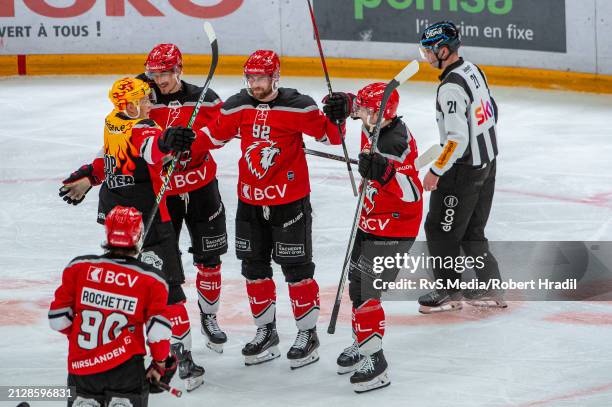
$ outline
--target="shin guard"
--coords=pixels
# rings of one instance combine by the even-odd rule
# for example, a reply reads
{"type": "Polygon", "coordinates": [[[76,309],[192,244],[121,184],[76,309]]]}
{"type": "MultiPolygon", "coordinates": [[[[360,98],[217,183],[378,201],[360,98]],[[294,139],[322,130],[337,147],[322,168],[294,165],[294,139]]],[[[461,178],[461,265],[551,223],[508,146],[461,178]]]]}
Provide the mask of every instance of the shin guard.
{"type": "Polygon", "coordinates": [[[276,293],[275,284],[273,280],[269,278],[264,279],[250,280],[246,279],[246,287],[251,310],[256,326],[262,327],[275,321],[276,293]]]}
{"type": "Polygon", "coordinates": [[[205,314],[217,314],[219,307],[219,302],[221,290],[221,266],[220,264],[214,267],[207,267],[201,264],[194,264],[198,270],[196,281],[196,285],[198,293],[198,304],[201,312],[205,314]]]}
{"type": "Polygon", "coordinates": [[[354,325],[360,352],[365,355],[371,355],[382,349],[382,340],[385,330],[385,315],[380,300],[374,299],[369,299],[355,310],[354,315],[354,325]]]}
{"type": "Polygon", "coordinates": [[[319,287],[315,279],[309,278],[296,283],[289,283],[289,294],[291,301],[292,308],[298,330],[302,331],[311,329],[315,327],[319,316],[320,310],[319,287]]]}

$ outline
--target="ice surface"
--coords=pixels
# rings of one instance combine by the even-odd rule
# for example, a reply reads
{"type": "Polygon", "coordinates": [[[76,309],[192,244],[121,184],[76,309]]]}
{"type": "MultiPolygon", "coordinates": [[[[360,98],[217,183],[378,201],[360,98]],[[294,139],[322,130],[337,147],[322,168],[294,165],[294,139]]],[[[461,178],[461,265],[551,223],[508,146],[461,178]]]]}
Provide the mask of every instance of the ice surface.
{"type": "MultiPolygon", "coordinates": [[[[347,377],[335,374],[335,356],[351,342],[348,302],[344,304],[336,335],[325,333],[355,206],[344,164],[309,156],[312,186],[314,252],[322,298],[320,363],[292,372],[285,357],[259,367],[244,367],[240,347],[254,335],[243,282],[232,248],[223,258],[223,290],[219,321],[230,337],[223,356],[206,349],[198,327],[194,271],[189,254],[182,257],[188,277],[189,312],[194,326],[194,358],[206,367],[205,386],[177,400],[166,394],[151,397],[150,406],[353,406],[357,405],[454,407],[533,406],[612,406],[612,307],[605,303],[514,303],[504,312],[480,312],[468,306],[458,313],[434,316],[418,315],[416,303],[385,303],[389,323],[383,346],[389,362],[392,385],[384,390],[358,396],[353,393],[347,377]]],[[[47,327],[46,310],[65,264],[74,256],[98,252],[103,230],[96,222],[97,193],[92,190],[84,203],[76,207],[68,206],[56,195],[60,180],[96,154],[102,142],[102,122],[111,107],[106,95],[115,76],[1,78],[0,82],[0,281],[0,385],[48,385],[65,383],[66,339],[47,327]]],[[[612,149],[610,125],[612,96],[526,89],[492,88],[500,108],[498,177],[494,204],[487,232],[491,240],[612,240],[612,149]]],[[[402,87],[400,111],[423,150],[438,140],[434,111],[436,84],[410,82],[402,87]]],[[[221,194],[226,205],[230,242],[233,238],[239,144],[234,142],[213,154],[218,163],[221,194]]],[[[287,351],[294,339],[295,329],[283,276],[275,265],[278,294],[278,322],[282,350],[287,351]]],[[[295,87],[320,101],[326,91],[325,83],[319,78],[283,78],[283,86],[295,87]]],[[[243,85],[240,77],[216,77],[211,87],[225,99],[243,85]]],[[[334,79],[334,88],[354,92],[367,82],[363,80],[334,79]]],[[[358,124],[349,120],[348,146],[352,156],[358,153],[358,124]]],[[[342,149],[307,141],[307,146],[340,154],[342,149]]],[[[180,238],[184,253],[189,246],[186,231],[180,238]]],[[[202,83],[204,77],[186,77],[189,82],[202,83]]],[[[34,403],[30,405],[52,406],[62,403],[34,403]]],[[[172,385],[183,387],[178,378],[172,385]]]]}

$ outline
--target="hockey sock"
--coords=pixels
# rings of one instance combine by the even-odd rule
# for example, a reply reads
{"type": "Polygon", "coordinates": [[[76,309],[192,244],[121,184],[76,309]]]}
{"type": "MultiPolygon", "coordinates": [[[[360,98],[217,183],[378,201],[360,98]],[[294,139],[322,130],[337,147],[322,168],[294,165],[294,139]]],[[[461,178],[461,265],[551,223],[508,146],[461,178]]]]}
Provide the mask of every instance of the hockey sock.
{"type": "Polygon", "coordinates": [[[171,343],[181,342],[184,346],[185,350],[190,351],[191,349],[191,335],[189,319],[186,307],[184,302],[170,305],[167,306],[167,317],[172,323],[172,332],[171,343]]]}
{"type": "Polygon", "coordinates": [[[355,329],[359,346],[360,352],[365,355],[371,355],[382,349],[382,340],[385,330],[385,314],[379,299],[369,299],[355,310],[355,329]]]}
{"type": "Polygon", "coordinates": [[[252,314],[255,322],[256,326],[261,327],[269,323],[272,323],[275,319],[276,293],[275,284],[273,280],[269,278],[264,279],[250,280],[246,279],[246,287],[252,314]]]}
{"type": "Polygon", "coordinates": [[[288,285],[290,298],[294,316],[296,321],[297,328],[300,330],[308,330],[314,328],[318,319],[320,310],[319,287],[316,281],[312,278],[308,278],[296,283],[291,283],[288,285]]]}
{"type": "Polygon", "coordinates": [[[205,314],[217,314],[219,307],[219,302],[221,290],[221,266],[220,264],[213,267],[207,267],[201,264],[194,264],[198,270],[196,280],[196,285],[198,293],[198,304],[201,312],[205,314]]]}

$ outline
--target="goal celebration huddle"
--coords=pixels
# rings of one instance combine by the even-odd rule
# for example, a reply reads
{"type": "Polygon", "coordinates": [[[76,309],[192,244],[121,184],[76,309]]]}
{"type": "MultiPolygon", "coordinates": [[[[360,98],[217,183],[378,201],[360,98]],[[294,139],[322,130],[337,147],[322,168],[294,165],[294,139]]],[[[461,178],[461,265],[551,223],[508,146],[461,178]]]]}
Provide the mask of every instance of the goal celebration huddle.
{"type": "MultiPolygon", "coordinates": [[[[63,180],[59,195],[69,204],[78,205],[99,186],[97,220],[106,230],[102,254],[87,254],[73,259],[65,269],[49,310],[49,324],[68,338],[68,385],[76,387],[76,397],[68,406],[147,406],[149,393],[168,391],[177,396],[175,373],[186,391],[193,391],[207,381],[204,363],[192,356],[192,327],[202,332],[211,351],[222,353],[229,337],[216,317],[223,298],[223,275],[239,271],[226,269],[222,258],[234,255],[239,261],[254,327],[252,339],[241,346],[246,367],[271,362],[282,356],[276,321],[277,285],[283,281],[273,274],[272,261],[281,267],[295,321],[295,342],[285,347],[290,369],[316,369],[320,347],[326,345],[318,323],[321,308],[313,246],[311,190],[304,138],[335,146],[347,163],[346,186],[358,193],[353,229],[345,228],[348,245],[328,333],[333,333],[339,309],[346,280],[350,297],[353,335],[346,338],[346,348],[337,350],[337,373],[350,375],[348,380],[357,394],[389,386],[392,372],[383,350],[386,320],[380,291],[371,289],[374,276],[365,246],[377,242],[401,242],[403,251],[416,240],[423,218],[429,253],[441,256],[488,252],[486,263],[477,276],[483,281],[500,277],[497,262],[488,249],[485,231],[495,189],[498,109],[482,69],[459,56],[461,36],[453,22],[443,21],[427,26],[419,39],[422,59],[441,72],[433,113],[441,139],[432,158],[419,160],[418,137],[409,130],[410,118],[400,117],[398,87],[418,71],[418,62],[409,63],[391,82],[373,82],[360,89],[332,90],[320,48],[330,93],[319,103],[297,89],[281,86],[281,61],[276,52],[264,49],[253,52],[243,64],[244,87],[223,101],[210,85],[218,59],[217,40],[209,24],[206,29],[213,51],[210,73],[203,87],[183,81],[183,57],[177,44],[157,44],[146,57],[143,74],[116,80],[107,93],[113,108],[103,122],[98,154],[63,180]],[[215,151],[231,143],[240,143],[234,236],[227,234],[226,211],[220,191],[215,151]],[[186,308],[187,296],[182,257],[186,251],[193,259],[200,321],[190,321],[186,308]],[[345,145],[360,142],[356,169],[361,178],[357,189],[345,145]],[[362,124],[360,134],[346,134],[346,120],[357,120],[362,124]],[[179,236],[185,224],[191,247],[180,251],[179,236]],[[423,208],[423,193],[431,192],[428,211],[423,208]],[[234,241],[234,253],[228,252],[228,241],[234,241]],[[454,213],[449,223],[447,214],[450,207],[454,213]]],[[[438,289],[419,297],[421,313],[453,311],[468,303],[475,306],[505,308],[501,292],[478,290],[470,292],[438,289]]],[[[452,282],[462,278],[454,269],[434,268],[434,278],[452,282]]]]}

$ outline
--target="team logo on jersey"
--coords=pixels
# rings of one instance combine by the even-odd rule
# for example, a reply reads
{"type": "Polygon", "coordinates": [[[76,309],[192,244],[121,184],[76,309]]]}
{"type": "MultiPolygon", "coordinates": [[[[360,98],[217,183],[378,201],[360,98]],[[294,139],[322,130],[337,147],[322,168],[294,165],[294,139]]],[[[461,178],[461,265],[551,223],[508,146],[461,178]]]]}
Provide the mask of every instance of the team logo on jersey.
{"type": "Polygon", "coordinates": [[[252,174],[256,176],[259,179],[263,179],[266,175],[271,167],[275,164],[275,157],[280,154],[281,150],[276,147],[276,143],[269,140],[263,140],[252,143],[246,150],[244,157],[247,163],[247,165],[252,174]]]}
{"type": "Polygon", "coordinates": [[[87,272],[87,280],[93,282],[100,283],[102,279],[103,268],[94,266],[90,266],[90,267],[87,272]]]}
{"type": "Polygon", "coordinates": [[[367,214],[371,213],[374,210],[375,206],[375,196],[378,192],[378,190],[374,185],[374,181],[368,181],[368,183],[366,187],[366,190],[364,202],[364,208],[367,214]]]}
{"type": "Polygon", "coordinates": [[[180,102],[175,100],[168,103],[168,116],[167,116],[165,128],[169,127],[173,125],[174,125],[175,121],[179,119],[180,113],[180,107],[181,109],[182,105],[180,102]]]}
{"type": "Polygon", "coordinates": [[[151,265],[159,270],[162,270],[163,265],[163,261],[155,252],[151,251],[146,251],[148,252],[142,252],[140,256],[140,261],[144,262],[143,263],[151,265]]]}

